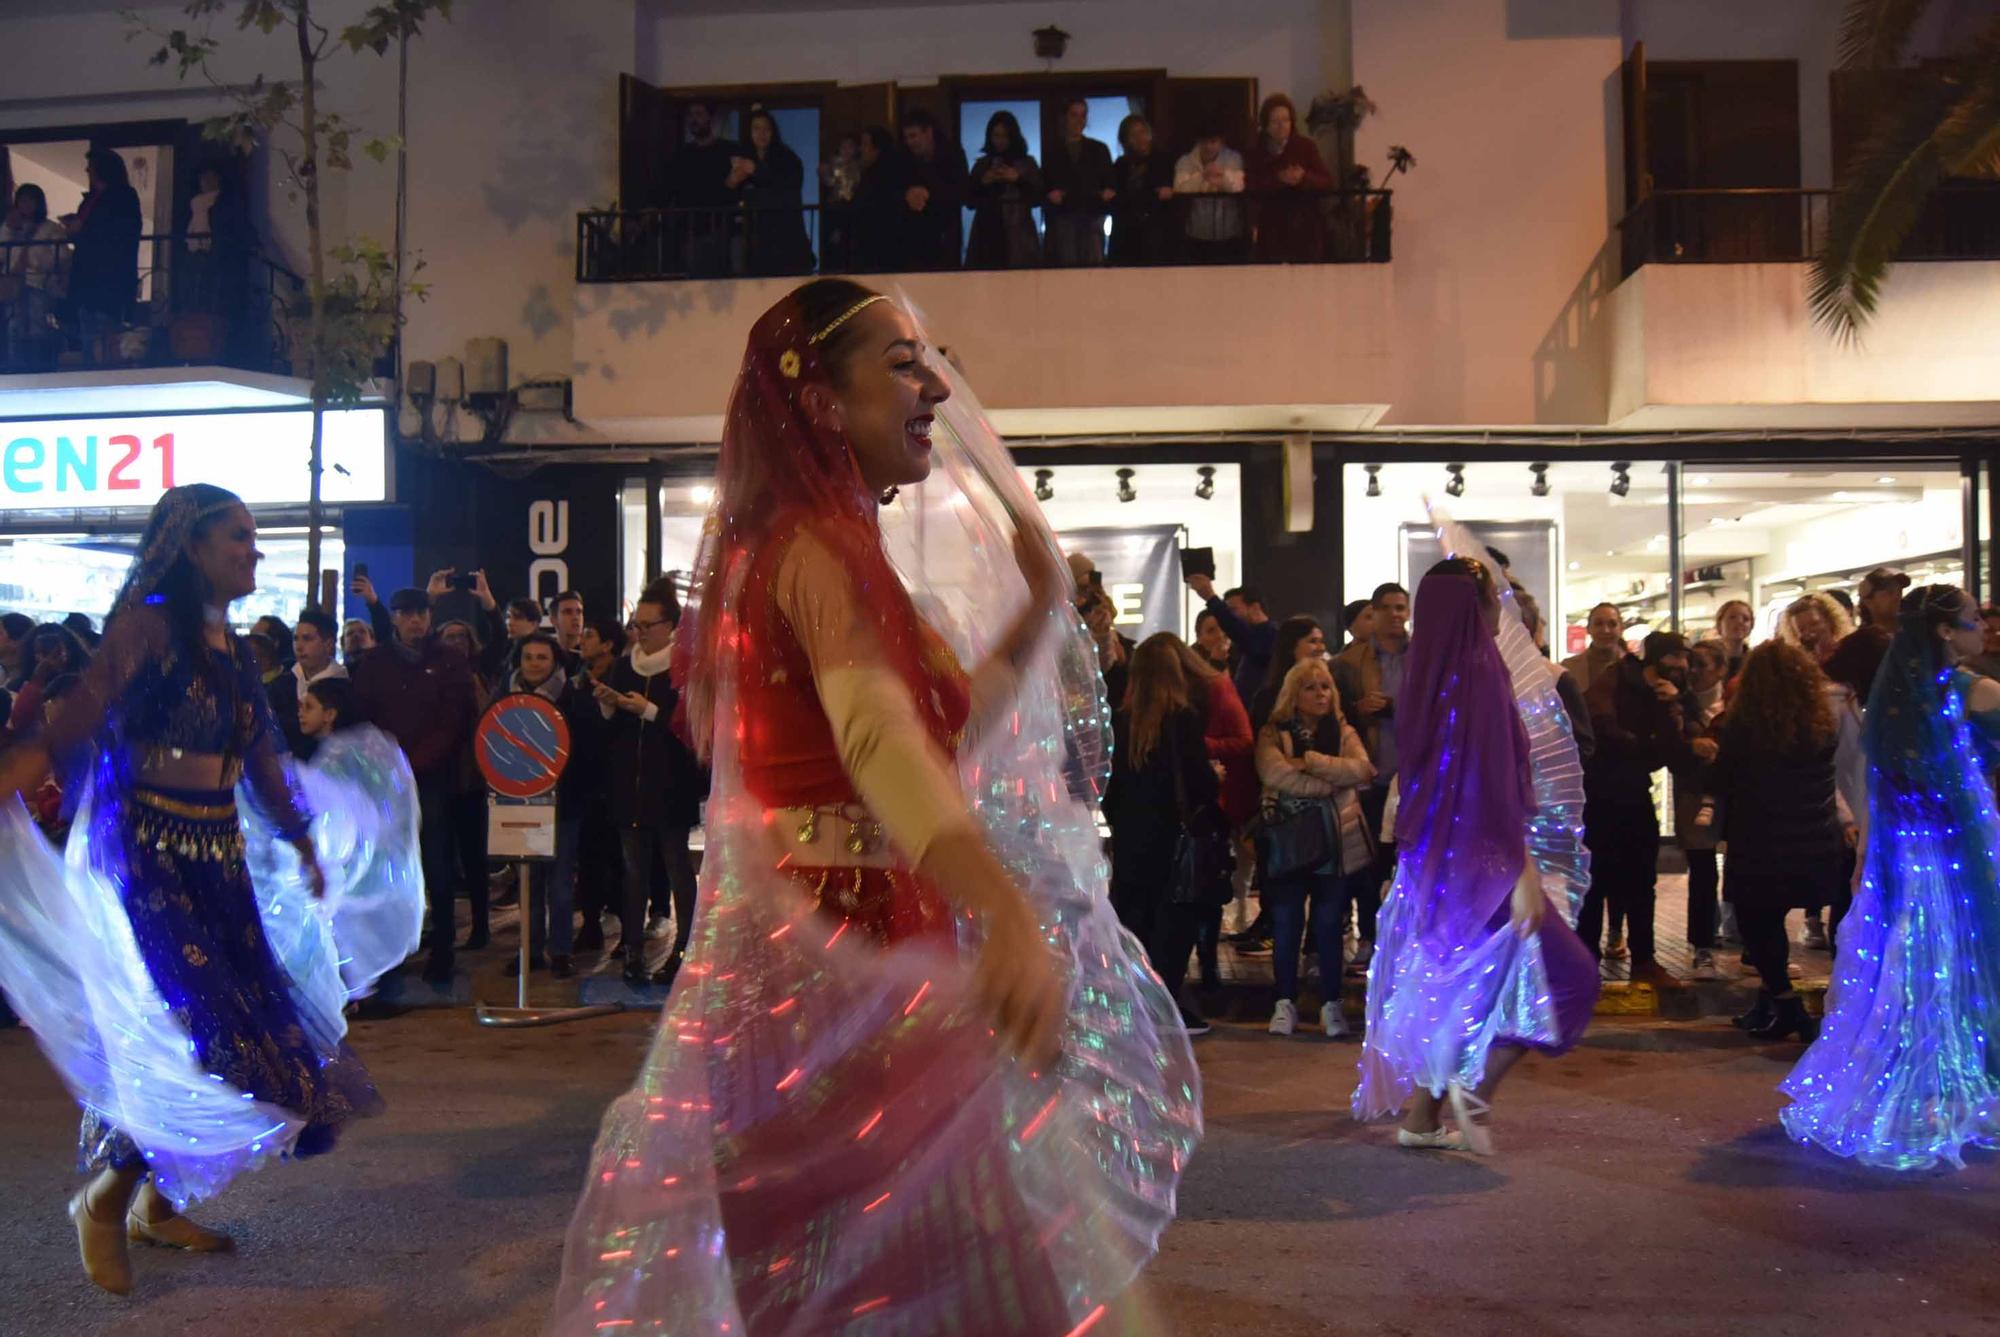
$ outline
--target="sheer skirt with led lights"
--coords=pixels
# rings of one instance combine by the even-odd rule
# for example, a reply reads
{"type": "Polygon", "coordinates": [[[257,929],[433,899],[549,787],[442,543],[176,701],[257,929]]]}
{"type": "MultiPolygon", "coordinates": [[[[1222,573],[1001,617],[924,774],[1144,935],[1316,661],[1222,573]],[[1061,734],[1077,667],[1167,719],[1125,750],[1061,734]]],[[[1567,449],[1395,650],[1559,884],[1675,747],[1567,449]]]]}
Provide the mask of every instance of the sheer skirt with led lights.
{"type": "Polygon", "coordinates": [[[1792,1101],[1780,1116],[1792,1138],[1867,1164],[1897,1170],[1962,1165],[1965,1146],[2000,1147],[2000,1058],[1992,1046],[2000,1008],[2000,828],[1986,778],[1993,721],[1968,721],[1963,698],[1972,678],[1956,671],[1933,706],[1936,736],[1905,758],[1923,765],[1884,767],[1876,753],[1893,726],[1883,712],[1908,710],[1879,684],[1869,706],[1871,739],[1869,838],[1860,890],[1838,929],[1835,965],[1822,1032],[1780,1088],[1792,1101]]]}

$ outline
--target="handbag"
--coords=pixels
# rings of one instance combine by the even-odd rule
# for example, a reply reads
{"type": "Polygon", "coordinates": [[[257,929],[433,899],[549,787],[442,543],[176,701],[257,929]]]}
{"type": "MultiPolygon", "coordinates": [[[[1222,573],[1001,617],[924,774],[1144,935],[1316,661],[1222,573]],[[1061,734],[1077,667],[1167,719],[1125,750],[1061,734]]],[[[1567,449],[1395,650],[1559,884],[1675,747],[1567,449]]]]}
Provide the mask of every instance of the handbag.
{"type": "Polygon", "coordinates": [[[1191,808],[1187,796],[1183,762],[1177,736],[1169,739],[1170,761],[1174,770],[1177,814],[1179,822],[1166,903],[1215,909],[1227,904],[1233,896],[1232,876],[1236,861],[1227,818],[1213,801],[1191,808]]]}
{"type": "Polygon", "coordinates": [[[1318,798],[1288,802],[1281,799],[1268,800],[1250,824],[1250,837],[1256,854],[1260,879],[1280,878],[1310,872],[1338,859],[1340,848],[1332,803],[1318,798]]]}

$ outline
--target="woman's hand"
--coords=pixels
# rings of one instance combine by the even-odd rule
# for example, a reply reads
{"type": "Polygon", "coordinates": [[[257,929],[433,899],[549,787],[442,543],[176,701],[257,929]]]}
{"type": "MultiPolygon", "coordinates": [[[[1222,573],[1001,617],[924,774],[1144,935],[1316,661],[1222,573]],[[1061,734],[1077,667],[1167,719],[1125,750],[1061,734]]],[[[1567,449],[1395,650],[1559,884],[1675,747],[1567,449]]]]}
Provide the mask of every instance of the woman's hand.
{"type": "Polygon", "coordinates": [[[317,858],[315,847],[309,837],[302,837],[292,844],[300,859],[301,871],[313,899],[322,901],[326,893],[326,880],[324,872],[317,858]]]}
{"type": "Polygon", "coordinates": [[[1042,610],[1050,606],[1067,594],[1070,583],[1069,569],[1043,537],[1024,528],[1017,528],[1013,540],[1013,554],[1016,565],[1026,582],[1032,606],[1042,610]]]}
{"type": "Polygon", "coordinates": [[[1538,869],[1531,855],[1524,858],[1523,870],[1514,887],[1511,900],[1510,919],[1515,932],[1525,940],[1539,931],[1545,912],[1546,898],[1538,869]]]}
{"type": "Polygon", "coordinates": [[[1003,1049],[1035,1067],[1045,1067],[1057,1058],[1067,999],[1057,965],[1026,900],[974,828],[944,833],[932,841],[921,862],[920,872],[960,904],[983,917],[987,933],[971,978],[975,1001],[986,1012],[1003,1049]]]}

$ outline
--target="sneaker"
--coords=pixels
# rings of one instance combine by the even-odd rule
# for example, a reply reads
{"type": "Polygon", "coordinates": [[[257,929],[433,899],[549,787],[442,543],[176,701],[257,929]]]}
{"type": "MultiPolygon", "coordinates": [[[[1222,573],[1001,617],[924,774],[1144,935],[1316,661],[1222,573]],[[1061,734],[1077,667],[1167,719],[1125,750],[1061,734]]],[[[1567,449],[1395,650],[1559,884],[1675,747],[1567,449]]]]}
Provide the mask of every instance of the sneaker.
{"type": "Polygon", "coordinates": [[[1272,1035],[1289,1036],[1294,1034],[1298,1016],[1296,1004],[1290,1000],[1279,1000],[1275,1007],[1268,1029],[1272,1035]]]}
{"type": "Polygon", "coordinates": [[[1184,1004],[1180,1008],[1180,1014],[1184,1029],[1189,1036],[1199,1036],[1209,1034],[1212,1028],[1208,1020],[1192,1008],[1184,1004]]]}
{"type": "Polygon", "coordinates": [[[1627,959],[1629,955],[1623,934],[1613,934],[1603,952],[1605,959],[1617,961],[1627,959]]]}
{"type": "Polygon", "coordinates": [[[1803,943],[1809,950],[1828,950],[1829,942],[1822,916],[1816,913],[1805,917],[1803,943]]]}
{"type": "Polygon", "coordinates": [[[1787,967],[1787,975],[1789,979],[1796,980],[1803,978],[1804,974],[1802,966],[1796,962],[1788,962],[1787,967]]]}
{"type": "Polygon", "coordinates": [[[1337,1003],[1330,1002],[1323,1004],[1320,1013],[1322,1032],[1327,1038],[1332,1039],[1347,1036],[1349,1029],[1343,1011],[1337,1003]]]}
{"type": "Polygon", "coordinates": [[[649,940],[660,940],[666,938],[672,931],[671,920],[665,915],[655,915],[649,920],[646,930],[646,935],[649,940]]]}
{"type": "Polygon", "coordinates": [[[1701,949],[1693,952],[1692,965],[1692,976],[1698,980],[1715,980],[1720,978],[1720,972],[1717,966],[1713,951],[1701,949]]]}
{"type": "Polygon", "coordinates": [[[1632,984],[1647,984],[1657,991],[1670,991],[1682,988],[1682,982],[1656,961],[1634,962],[1628,976],[1632,984]]]}
{"type": "Polygon", "coordinates": [[[1366,976],[1375,952],[1375,944],[1371,941],[1363,939],[1359,944],[1347,966],[1346,973],[1351,976],[1366,976]]]}
{"type": "Polygon", "coordinates": [[[1717,937],[1719,946],[1740,946],[1734,905],[1726,903],[1722,905],[1717,937]]]}

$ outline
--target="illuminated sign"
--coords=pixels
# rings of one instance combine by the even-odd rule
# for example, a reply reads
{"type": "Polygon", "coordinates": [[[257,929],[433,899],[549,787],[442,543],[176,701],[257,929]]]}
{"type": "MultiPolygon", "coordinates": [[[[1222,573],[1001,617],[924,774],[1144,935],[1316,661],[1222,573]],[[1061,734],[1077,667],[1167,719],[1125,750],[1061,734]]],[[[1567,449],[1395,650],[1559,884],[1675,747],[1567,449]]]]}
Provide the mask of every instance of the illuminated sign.
{"type": "MultiPolygon", "coordinates": [[[[281,411],[0,422],[0,511],[148,508],[171,486],[206,482],[228,488],[252,506],[304,505],[308,501],[311,415],[306,409],[281,411]]],[[[375,409],[327,411],[324,422],[322,495],[329,505],[386,500],[385,412],[375,409]]]]}

